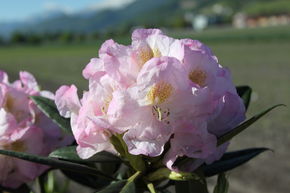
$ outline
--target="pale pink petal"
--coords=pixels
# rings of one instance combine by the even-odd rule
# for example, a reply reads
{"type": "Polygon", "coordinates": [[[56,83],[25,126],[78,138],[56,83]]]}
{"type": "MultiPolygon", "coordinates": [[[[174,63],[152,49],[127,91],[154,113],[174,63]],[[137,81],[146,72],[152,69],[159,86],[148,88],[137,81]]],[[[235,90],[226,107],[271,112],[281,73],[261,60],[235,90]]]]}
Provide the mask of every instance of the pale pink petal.
{"type": "Polygon", "coordinates": [[[17,123],[15,119],[11,114],[6,112],[2,107],[0,110],[0,137],[4,135],[5,135],[5,133],[10,131],[11,130],[15,129],[17,127],[17,123]]]}
{"type": "Polygon", "coordinates": [[[92,58],[85,68],[82,73],[84,77],[84,78],[88,79],[92,77],[95,73],[104,71],[104,65],[103,61],[97,58],[92,58]]]}
{"type": "Polygon", "coordinates": [[[9,83],[8,78],[8,76],[6,72],[0,70],[0,83],[3,83],[8,84],[9,83]]]}
{"type": "Polygon", "coordinates": [[[152,157],[158,156],[163,152],[165,143],[168,141],[170,136],[172,132],[171,128],[161,122],[156,121],[152,120],[153,121],[148,121],[144,123],[136,124],[138,125],[133,126],[125,133],[123,138],[128,147],[128,150],[131,154],[138,155],[140,154],[152,157]]]}
{"type": "Polygon", "coordinates": [[[183,45],[180,41],[169,37],[164,35],[151,35],[153,36],[149,36],[146,41],[150,47],[153,51],[154,52],[160,53],[160,56],[166,56],[173,57],[181,61],[183,60],[184,56],[184,50],[183,45]]]}
{"type": "Polygon", "coordinates": [[[77,88],[73,85],[69,86],[62,86],[56,91],[55,98],[55,102],[58,109],[61,115],[65,117],[70,117],[71,115],[71,113],[77,113],[80,107],[80,102],[77,93],[77,88]]]}
{"type": "Polygon", "coordinates": [[[229,142],[227,142],[223,144],[218,147],[217,148],[215,152],[214,152],[205,159],[206,164],[210,164],[217,160],[221,159],[221,158],[226,151],[229,145],[229,142]]]}
{"type": "Polygon", "coordinates": [[[220,136],[229,131],[235,127],[240,123],[245,120],[245,108],[243,103],[241,99],[238,95],[234,95],[230,93],[226,93],[226,95],[220,99],[218,108],[214,115],[216,116],[211,120],[210,120],[208,129],[209,131],[217,136],[220,136]]]}
{"type": "MultiPolygon", "coordinates": [[[[186,122],[180,123],[179,128],[175,128],[174,137],[170,141],[170,148],[164,158],[163,163],[170,169],[176,170],[178,168],[174,168],[173,165],[175,161],[178,157],[182,157],[184,156],[197,159],[205,159],[211,155],[216,151],[216,146],[217,140],[215,136],[207,132],[206,127],[206,122],[202,120],[198,120],[191,122],[186,122]]],[[[190,170],[196,169],[195,167],[199,166],[203,162],[197,162],[195,163],[189,165],[191,166],[183,166],[186,168],[190,167],[190,170]]]]}
{"type": "Polygon", "coordinates": [[[110,122],[114,127],[118,133],[123,133],[125,128],[135,124],[138,120],[140,120],[145,117],[144,116],[142,109],[140,109],[138,111],[139,105],[136,100],[135,100],[130,96],[128,92],[124,91],[116,91],[114,92],[113,93],[113,97],[108,108],[108,113],[107,111],[108,118],[110,122]]]}
{"type": "Polygon", "coordinates": [[[23,71],[22,70],[19,74],[21,82],[23,83],[24,87],[30,89],[34,91],[39,91],[39,88],[37,83],[33,75],[27,72],[23,71]]]}
{"type": "Polygon", "coordinates": [[[152,35],[160,35],[164,33],[161,30],[157,29],[137,29],[133,31],[132,36],[132,41],[144,40],[145,39],[149,36],[152,35]]]}
{"type": "Polygon", "coordinates": [[[54,94],[53,93],[49,91],[43,90],[44,91],[40,91],[39,95],[40,93],[40,96],[42,96],[49,99],[54,100],[54,94]]]}

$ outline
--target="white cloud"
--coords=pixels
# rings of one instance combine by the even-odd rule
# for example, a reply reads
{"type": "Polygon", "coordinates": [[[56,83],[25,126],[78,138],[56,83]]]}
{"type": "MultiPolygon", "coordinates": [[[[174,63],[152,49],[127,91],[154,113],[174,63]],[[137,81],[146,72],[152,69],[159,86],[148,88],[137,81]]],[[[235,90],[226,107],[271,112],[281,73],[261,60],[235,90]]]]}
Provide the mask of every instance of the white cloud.
{"type": "Polygon", "coordinates": [[[121,8],[135,1],[136,0],[101,0],[103,1],[99,1],[99,2],[92,5],[87,8],[90,9],[97,10],[104,9],[108,9],[108,8],[112,9],[121,8]]]}

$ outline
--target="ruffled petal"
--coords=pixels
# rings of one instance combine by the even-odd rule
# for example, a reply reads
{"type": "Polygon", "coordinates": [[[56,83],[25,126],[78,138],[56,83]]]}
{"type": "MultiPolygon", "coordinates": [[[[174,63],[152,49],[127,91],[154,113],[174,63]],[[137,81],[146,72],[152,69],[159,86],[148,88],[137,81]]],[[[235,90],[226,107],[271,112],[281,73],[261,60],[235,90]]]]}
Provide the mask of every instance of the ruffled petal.
{"type": "Polygon", "coordinates": [[[71,116],[71,113],[78,113],[78,111],[80,107],[80,102],[77,93],[77,88],[73,85],[69,86],[62,86],[56,91],[55,98],[55,102],[57,107],[59,111],[61,116],[63,116],[67,118],[71,116]]]}

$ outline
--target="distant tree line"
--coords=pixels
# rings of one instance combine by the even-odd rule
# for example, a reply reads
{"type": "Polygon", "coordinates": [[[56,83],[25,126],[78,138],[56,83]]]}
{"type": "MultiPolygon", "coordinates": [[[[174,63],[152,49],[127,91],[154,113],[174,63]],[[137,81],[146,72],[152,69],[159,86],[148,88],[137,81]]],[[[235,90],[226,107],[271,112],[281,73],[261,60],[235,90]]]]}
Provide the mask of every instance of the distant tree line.
{"type": "Polygon", "coordinates": [[[2,37],[0,37],[0,45],[36,45],[54,43],[66,43],[64,44],[71,43],[76,42],[76,43],[93,39],[100,37],[101,36],[97,33],[87,34],[83,33],[65,32],[42,33],[31,33],[19,32],[15,32],[11,34],[10,38],[6,39],[6,40],[2,37]]]}
{"type": "Polygon", "coordinates": [[[93,40],[106,39],[113,38],[117,36],[124,36],[129,35],[130,31],[130,30],[126,31],[128,30],[121,29],[123,30],[108,30],[104,32],[85,33],[67,32],[55,32],[37,33],[17,32],[17,31],[11,34],[10,38],[4,39],[4,38],[0,36],[0,46],[17,45],[31,45],[52,44],[64,44],[88,42],[93,40]]]}
{"type": "Polygon", "coordinates": [[[166,22],[157,21],[153,24],[144,22],[142,26],[139,26],[136,22],[120,24],[118,27],[109,28],[103,31],[97,31],[89,33],[83,33],[67,31],[59,32],[49,32],[39,33],[16,31],[11,34],[10,38],[6,39],[0,36],[0,46],[7,45],[31,45],[54,44],[60,44],[81,43],[90,42],[96,40],[102,40],[114,38],[119,37],[128,37],[129,35],[135,27],[152,28],[158,28],[162,27],[171,28],[181,28],[190,27],[190,23],[186,22],[183,17],[179,16],[180,17],[175,17],[166,22]]]}

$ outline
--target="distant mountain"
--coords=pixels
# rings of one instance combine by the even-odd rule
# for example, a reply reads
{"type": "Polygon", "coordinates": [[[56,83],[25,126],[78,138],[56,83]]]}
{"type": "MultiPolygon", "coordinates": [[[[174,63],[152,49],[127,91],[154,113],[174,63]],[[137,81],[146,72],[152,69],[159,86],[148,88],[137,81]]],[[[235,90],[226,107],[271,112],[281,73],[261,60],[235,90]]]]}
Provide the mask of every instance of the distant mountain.
{"type": "Polygon", "coordinates": [[[69,14],[60,9],[54,9],[56,10],[51,10],[44,12],[43,13],[32,16],[26,21],[29,23],[33,23],[37,24],[44,21],[48,20],[55,19],[69,15],[69,14]]]}
{"type": "MultiPolygon", "coordinates": [[[[10,34],[14,31],[29,32],[35,33],[68,31],[73,32],[86,33],[90,33],[98,31],[103,31],[121,28],[123,26],[150,26],[148,27],[156,26],[160,27],[174,24],[178,25],[179,19],[184,20],[184,16],[185,12],[191,12],[195,14],[200,13],[207,13],[212,11],[215,4],[219,4],[227,7],[231,9],[233,13],[239,11],[255,2],[268,2],[271,0],[189,0],[136,0],[124,7],[117,9],[116,8],[103,10],[97,9],[90,9],[84,10],[78,13],[68,14],[61,11],[55,11],[43,13],[42,15],[36,16],[26,22],[0,23],[0,35],[8,36],[10,34]]],[[[276,0],[279,1],[286,1],[284,0],[276,0]]]]}
{"type": "Polygon", "coordinates": [[[9,37],[11,33],[18,30],[19,29],[24,27],[25,25],[25,23],[23,22],[3,22],[1,23],[0,24],[0,35],[5,38],[9,38],[9,37]]]}
{"type": "Polygon", "coordinates": [[[175,12],[176,4],[178,4],[178,0],[137,0],[125,7],[119,9],[95,10],[88,10],[73,14],[67,14],[59,11],[49,12],[43,13],[42,15],[31,17],[33,18],[25,22],[13,23],[0,23],[0,34],[7,35],[14,31],[31,32],[37,33],[48,32],[52,32],[67,31],[87,33],[98,31],[104,31],[107,29],[122,25],[131,24],[138,25],[146,23],[151,24],[155,23],[161,19],[166,16],[166,17],[175,12]],[[159,16],[155,17],[157,12],[159,16]]]}

